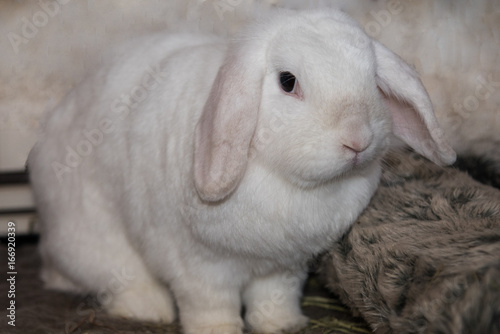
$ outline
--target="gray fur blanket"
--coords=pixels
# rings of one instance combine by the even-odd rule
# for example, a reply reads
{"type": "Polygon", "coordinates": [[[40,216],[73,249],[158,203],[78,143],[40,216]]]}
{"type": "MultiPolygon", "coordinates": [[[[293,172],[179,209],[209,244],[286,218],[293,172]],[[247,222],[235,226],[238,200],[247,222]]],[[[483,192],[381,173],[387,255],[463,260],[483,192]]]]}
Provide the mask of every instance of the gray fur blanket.
{"type": "Polygon", "coordinates": [[[380,187],[367,209],[348,233],[332,248],[330,253],[323,259],[322,272],[329,288],[340,296],[342,300],[365,319],[377,333],[468,333],[473,334],[500,333],[500,190],[478,183],[466,174],[455,169],[439,167],[411,153],[388,154],[380,187]]]}

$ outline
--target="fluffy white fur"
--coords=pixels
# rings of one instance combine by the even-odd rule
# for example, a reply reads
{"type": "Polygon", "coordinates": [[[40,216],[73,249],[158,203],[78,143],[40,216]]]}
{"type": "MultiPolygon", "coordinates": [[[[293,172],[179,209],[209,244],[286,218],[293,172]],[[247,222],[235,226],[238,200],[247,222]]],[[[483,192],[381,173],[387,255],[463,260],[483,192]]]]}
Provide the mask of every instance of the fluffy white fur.
{"type": "Polygon", "coordinates": [[[246,324],[258,332],[268,333],[300,329],[308,320],[300,313],[299,300],[308,261],[342,234],[367,205],[379,182],[380,158],[388,146],[393,128],[396,135],[438,164],[450,164],[455,154],[442,138],[427,94],[415,72],[385,47],[369,38],[352,19],[339,11],[323,10],[299,12],[277,11],[245,28],[232,42],[216,36],[158,34],[130,41],[65,97],[59,106],[48,116],[39,139],[30,156],[29,165],[42,225],[40,249],[44,262],[43,280],[51,288],[101,294],[104,288],[112,294],[103,302],[109,313],[168,322],[174,319],[174,297],[185,333],[241,333],[243,323],[240,314],[242,304],[246,305],[246,324]],[[298,78],[295,91],[286,94],[280,86],[279,72],[288,70],[298,78]],[[121,271],[128,277],[121,289],[111,289],[121,271]]]}

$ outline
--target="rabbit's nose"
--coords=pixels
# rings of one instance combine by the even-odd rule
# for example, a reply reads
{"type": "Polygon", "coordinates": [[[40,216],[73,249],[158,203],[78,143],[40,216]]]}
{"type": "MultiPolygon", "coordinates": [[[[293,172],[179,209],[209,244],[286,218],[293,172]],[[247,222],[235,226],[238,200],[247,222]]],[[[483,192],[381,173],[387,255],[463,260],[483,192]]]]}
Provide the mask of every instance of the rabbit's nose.
{"type": "Polygon", "coordinates": [[[369,144],[369,142],[363,142],[353,141],[348,144],[344,143],[343,142],[343,147],[350,150],[354,151],[356,153],[360,153],[364,151],[368,148],[369,144]]]}
{"type": "Polygon", "coordinates": [[[343,147],[356,153],[360,153],[366,150],[370,145],[373,140],[373,134],[371,130],[365,128],[363,129],[358,129],[361,130],[354,133],[356,134],[352,134],[345,136],[341,139],[341,143],[343,147]]]}

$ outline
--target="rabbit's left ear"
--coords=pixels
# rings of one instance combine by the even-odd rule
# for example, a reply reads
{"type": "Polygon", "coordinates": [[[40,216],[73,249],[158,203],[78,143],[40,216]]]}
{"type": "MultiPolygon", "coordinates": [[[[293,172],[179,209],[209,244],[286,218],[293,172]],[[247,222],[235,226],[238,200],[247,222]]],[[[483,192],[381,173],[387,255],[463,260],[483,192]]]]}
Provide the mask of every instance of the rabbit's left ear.
{"type": "Polygon", "coordinates": [[[263,64],[258,63],[260,59],[250,59],[251,51],[236,49],[230,50],[222,66],[219,70],[195,132],[194,163],[194,179],[196,188],[201,198],[206,201],[218,201],[223,199],[235,189],[244,175],[247,166],[250,143],[256,128],[261,98],[261,88],[263,76],[263,64]]]}
{"type": "Polygon", "coordinates": [[[433,110],[432,104],[428,95],[416,72],[398,56],[378,42],[373,40],[377,66],[377,84],[382,93],[385,101],[392,114],[394,134],[418,152],[437,164],[442,165],[452,164],[456,158],[456,154],[446,141],[444,133],[439,126],[433,110]]]}

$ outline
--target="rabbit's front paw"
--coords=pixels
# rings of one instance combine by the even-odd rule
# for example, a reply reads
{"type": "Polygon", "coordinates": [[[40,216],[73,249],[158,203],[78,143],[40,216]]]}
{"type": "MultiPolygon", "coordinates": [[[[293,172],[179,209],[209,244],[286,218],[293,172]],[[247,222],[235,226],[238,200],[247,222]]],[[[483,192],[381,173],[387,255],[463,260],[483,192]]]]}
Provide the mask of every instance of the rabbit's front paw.
{"type": "Polygon", "coordinates": [[[309,319],[302,314],[300,306],[300,300],[302,283],[306,277],[306,271],[298,271],[296,272],[279,272],[270,276],[256,278],[247,286],[243,296],[247,312],[245,316],[246,323],[254,332],[261,333],[272,333],[295,332],[306,326],[309,319]]]}

